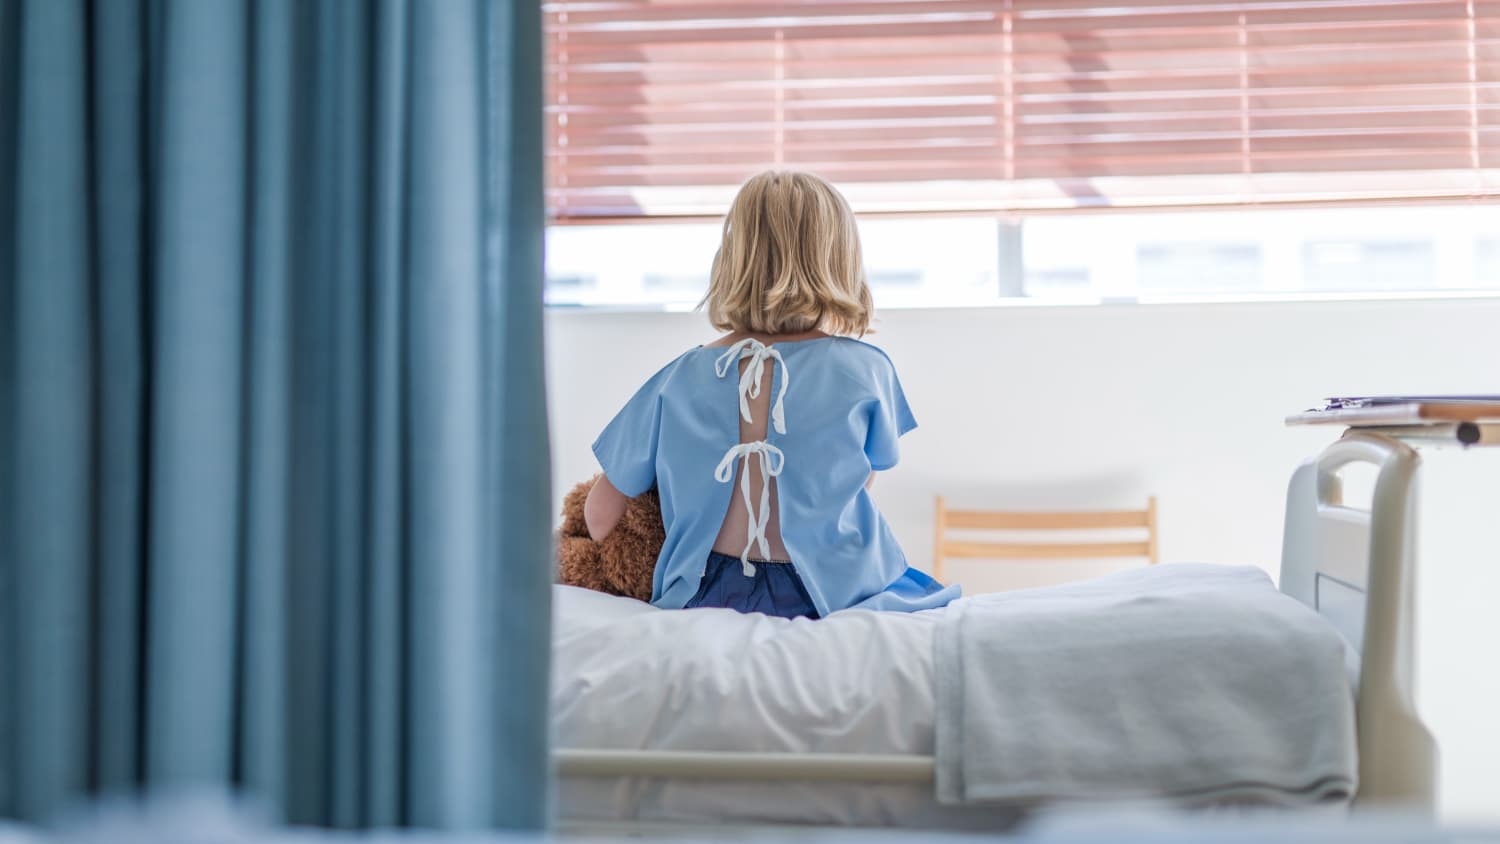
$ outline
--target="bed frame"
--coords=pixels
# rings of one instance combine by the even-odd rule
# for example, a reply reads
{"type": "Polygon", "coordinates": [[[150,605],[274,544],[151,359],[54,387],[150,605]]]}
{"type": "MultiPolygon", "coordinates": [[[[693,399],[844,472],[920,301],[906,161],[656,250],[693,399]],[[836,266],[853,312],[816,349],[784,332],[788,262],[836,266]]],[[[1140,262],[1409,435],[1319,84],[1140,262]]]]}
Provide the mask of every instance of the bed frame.
{"type": "MultiPolygon", "coordinates": [[[[1358,651],[1357,735],[1360,758],[1358,805],[1432,810],[1435,800],[1436,747],[1413,705],[1414,478],[1420,458],[1411,447],[1385,436],[1352,432],[1294,471],[1288,492],[1280,589],[1326,616],[1358,651]],[[1372,506],[1367,512],[1344,504],[1339,471],[1355,463],[1372,464],[1378,471],[1372,506]]],[[[935,762],[932,756],[786,753],[748,753],[559,749],[554,756],[561,777],[645,777],[689,779],[833,781],[848,783],[928,783],[934,780],[935,762]]]]}
{"type": "Polygon", "coordinates": [[[1281,591],[1317,610],[1338,628],[1360,654],[1356,715],[1359,757],[1358,805],[1418,809],[1431,813],[1436,803],[1437,745],[1416,711],[1414,700],[1414,610],[1416,510],[1415,474],[1421,459],[1409,445],[1384,435],[1352,431],[1297,469],[1289,486],[1280,581],[1281,591]],[[1357,463],[1375,466],[1377,473],[1369,511],[1345,504],[1340,470],[1357,463]]]}

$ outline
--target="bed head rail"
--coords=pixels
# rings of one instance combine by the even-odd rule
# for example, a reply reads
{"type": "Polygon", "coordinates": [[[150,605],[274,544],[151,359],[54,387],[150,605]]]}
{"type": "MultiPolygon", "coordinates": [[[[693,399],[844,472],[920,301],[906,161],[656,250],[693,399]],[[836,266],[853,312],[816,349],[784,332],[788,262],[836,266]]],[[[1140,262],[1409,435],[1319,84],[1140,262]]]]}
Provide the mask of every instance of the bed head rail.
{"type": "Polygon", "coordinates": [[[1376,434],[1352,432],[1295,470],[1288,493],[1280,588],[1328,618],[1359,652],[1357,719],[1360,785],[1357,804],[1432,809],[1435,803],[1436,744],[1415,710],[1413,690],[1414,668],[1413,588],[1417,452],[1402,442],[1376,434]],[[1372,464],[1378,472],[1369,511],[1345,504],[1339,471],[1354,463],[1372,464]]]}

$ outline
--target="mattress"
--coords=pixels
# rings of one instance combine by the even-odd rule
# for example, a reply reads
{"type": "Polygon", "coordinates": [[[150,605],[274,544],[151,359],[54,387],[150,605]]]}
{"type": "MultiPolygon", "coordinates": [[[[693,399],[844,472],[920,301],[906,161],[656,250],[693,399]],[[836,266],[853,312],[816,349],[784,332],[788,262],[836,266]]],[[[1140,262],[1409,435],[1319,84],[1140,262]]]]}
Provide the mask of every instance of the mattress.
{"type": "MultiPolygon", "coordinates": [[[[968,748],[985,748],[962,764],[1020,776],[1025,788],[1050,776],[1119,795],[1192,794],[1203,776],[1235,795],[1261,783],[1268,794],[1282,795],[1280,775],[1296,774],[1286,805],[1305,803],[1302,774],[1321,784],[1336,773],[1346,785],[1354,776],[1352,698],[1343,682],[1340,638],[1302,606],[1313,627],[1280,614],[1284,598],[1258,570],[1178,565],[1116,575],[1093,582],[962,600],[949,608],[915,613],[845,610],[818,621],[777,618],[722,609],[661,610],[636,601],[564,586],[555,587],[553,707],[556,747],[599,750],[937,755],[937,638],[955,635],[949,619],[982,618],[976,662],[960,669],[995,694],[964,700],[978,710],[943,727],[984,725],[968,748]],[[1176,677],[1178,662],[1231,653],[1225,635],[1241,647],[1270,649],[1259,662],[1248,652],[1224,671],[1182,669],[1184,686],[1162,700],[1162,671],[1176,677]],[[1156,743],[1163,753],[1101,752],[1098,731],[1156,743]],[[1227,587],[1243,583],[1244,599],[1225,604],[1226,610],[1195,614],[1187,610],[1227,587]],[[1319,683],[1302,682],[1294,700],[1276,691],[1282,678],[1317,669],[1319,683]],[[1091,701],[1048,695],[1096,695],[1095,676],[1116,693],[1090,710],[1091,701]],[[1332,703],[1326,713],[1302,710],[1320,700],[1332,703]],[[1135,664],[1130,648],[1152,642],[1135,664]],[[1251,768],[1224,770],[1225,756],[1251,768]],[[1113,661],[1088,671],[1088,657],[1113,661]],[[1240,685],[1260,675],[1258,691],[1240,685]],[[1312,653],[1306,642],[1331,644],[1312,653]],[[1100,775],[1126,778],[1101,784],[1100,775]]],[[[560,819],[568,823],[789,824],[967,829],[1007,827],[1018,819],[1024,807],[1076,794],[1068,788],[1007,800],[939,805],[933,784],[867,784],[838,782],[566,777],[559,788],[560,819]]],[[[995,787],[1013,791],[1017,783],[1001,777],[995,787]]],[[[947,687],[955,680],[951,646],[947,687]]]]}
{"type": "MultiPolygon", "coordinates": [[[[840,612],[820,621],[776,618],[721,609],[664,611],[634,600],[558,585],[554,592],[554,660],[552,692],[556,746],[563,748],[759,752],[810,752],[932,755],[934,746],[933,638],[940,610],[915,613],[840,612]]],[[[717,782],[627,778],[564,778],[559,789],[559,817],[565,822],[770,823],[971,829],[1009,825],[1017,813],[1006,807],[953,807],[937,805],[931,785],[782,782],[717,782]]]]}

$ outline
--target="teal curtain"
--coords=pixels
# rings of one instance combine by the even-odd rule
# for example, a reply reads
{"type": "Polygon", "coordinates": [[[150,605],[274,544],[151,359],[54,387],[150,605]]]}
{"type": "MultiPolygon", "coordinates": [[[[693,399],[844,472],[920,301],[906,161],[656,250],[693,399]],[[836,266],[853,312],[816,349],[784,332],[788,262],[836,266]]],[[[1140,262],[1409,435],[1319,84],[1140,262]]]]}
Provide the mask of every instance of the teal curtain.
{"type": "Polygon", "coordinates": [[[0,0],[0,694],[0,815],[38,820],[88,795],[193,786],[230,787],[263,801],[289,822],[351,827],[540,828],[548,818],[549,471],[541,356],[541,36],[537,5],[483,0],[0,0]]]}

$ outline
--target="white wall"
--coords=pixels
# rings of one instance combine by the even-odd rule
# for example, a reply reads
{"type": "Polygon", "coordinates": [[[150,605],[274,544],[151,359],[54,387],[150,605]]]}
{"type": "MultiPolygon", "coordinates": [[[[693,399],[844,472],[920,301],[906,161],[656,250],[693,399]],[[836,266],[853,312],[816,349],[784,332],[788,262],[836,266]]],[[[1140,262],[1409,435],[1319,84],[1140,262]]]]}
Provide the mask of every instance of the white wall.
{"type": "MultiPolygon", "coordinates": [[[[933,496],[942,493],[957,507],[1124,507],[1141,505],[1148,493],[1159,496],[1162,560],[1249,563],[1276,572],[1286,483],[1293,467],[1336,435],[1335,430],[1284,428],[1281,418],[1332,394],[1500,391],[1500,299],[1410,301],[995,308],[883,312],[875,341],[893,357],[921,427],[903,440],[903,463],[876,484],[877,499],[916,566],[930,561],[933,496]]],[[[553,438],[555,496],[597,470],[588,446],[603,425],[646,377],[686,348],[714,336],[700,314],[552,312],[547,315],[548,375],[553,438]]],[[[1500,621],[1455,616],[1445,604],[1426,612],[1447,622],[1424,631],[1423,654],[1440,649],[1426,664],[1441,700],[1423,707],[1443,716],[1438,737],[1448,739],[1446,805],[1451,816],[1500,818],[1500,733],[1475,705],[1452,697],[1487,682],[1489,711],[1500,711],[1493,669],[1464,685],[1476,664],[1456,657],[1464,642],[1500,642],[1500,621]]],[[[1442,587],[1427,590],[1477,612],[1473,578],[1489,578],[1486,596],[1500,595],[1500,547],[1489,541],[1464,563],[1428,564],[1425,580],[1444,570],[1442,587]]],[[[1496,489],[1480,480],[1453,480],[1444,488],[1429,478],[1429,493],[1484,500],[1496,489]]],[[[1476,649],[1471,656],[1493,666],[1494,656],[1476,649]]],[[[1009,569],[1020,582],[1037,572],[1009,569]]],[[[961,579],[985,585],[973,570],[961,579]]]]}
{"type": "MultiPolygon", "coordinates": [[[[1329,439],[1329,431],[1285,428],[1281,418],[1330,394],[1500,390],[1500,301],[1496,300],[996,308],[886,311],[874,340],[893,357],[921,427],[903,440],[903,463],[876,486],[880,504],[915,565],[929,562],[933,497],[941,492],[958,506],[1128,506],[1153,493],[1160,498],[1163,559],[1254,563],[1274,571],[1279,552],[1282,497],[1291,466],[1329,439]]],[[[689,346],[713,336],[700,314],[552,312],[547,318],[555,493],[597,470],[588,446],[604,424],[646,377],[689,346]]]]}

